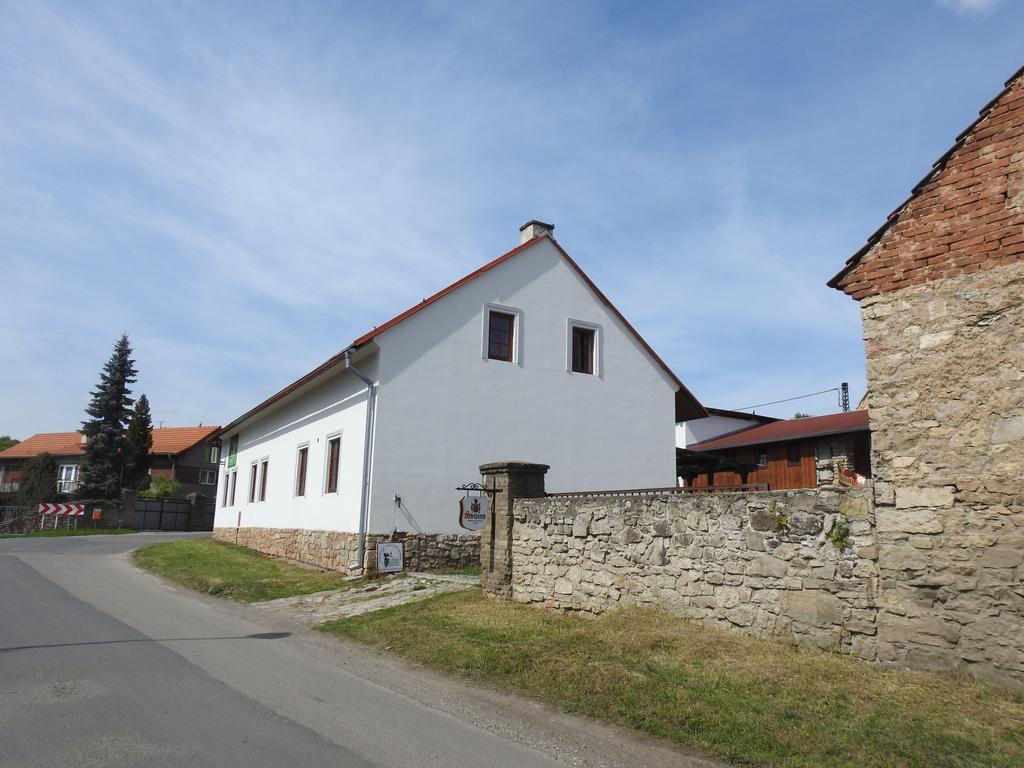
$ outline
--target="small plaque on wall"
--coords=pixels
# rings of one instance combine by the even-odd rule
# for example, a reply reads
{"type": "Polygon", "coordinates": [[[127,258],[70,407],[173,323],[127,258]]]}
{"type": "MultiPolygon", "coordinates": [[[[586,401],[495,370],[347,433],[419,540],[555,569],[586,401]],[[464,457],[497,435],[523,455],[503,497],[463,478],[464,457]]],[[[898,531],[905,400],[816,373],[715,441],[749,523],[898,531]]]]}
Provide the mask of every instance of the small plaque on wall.
{"type": "Polygon", "coordinates": [[[388,573],[401,572],[404,568],[404,548],[402,543],[395,543],[378,543],[377,548],[377,571],[380,573],[388,573]]]}

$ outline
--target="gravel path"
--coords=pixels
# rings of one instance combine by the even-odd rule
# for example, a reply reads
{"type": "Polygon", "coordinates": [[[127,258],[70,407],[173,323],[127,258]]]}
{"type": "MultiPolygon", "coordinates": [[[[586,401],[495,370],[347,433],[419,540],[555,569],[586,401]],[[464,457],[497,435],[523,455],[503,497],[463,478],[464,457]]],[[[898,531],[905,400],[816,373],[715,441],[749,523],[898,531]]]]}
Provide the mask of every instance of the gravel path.
{"type": "Polygon", "coordinates": [[[333,590],[257,603],[254,607],[271,612],[297,618],[306,623],[312,625],[339,618],[354,616],[428,598],[440,594],[466,589],[479,584],[479,577],[408,572],[400,575],[388,576],[364,586],[343,590],[333,590]]]}

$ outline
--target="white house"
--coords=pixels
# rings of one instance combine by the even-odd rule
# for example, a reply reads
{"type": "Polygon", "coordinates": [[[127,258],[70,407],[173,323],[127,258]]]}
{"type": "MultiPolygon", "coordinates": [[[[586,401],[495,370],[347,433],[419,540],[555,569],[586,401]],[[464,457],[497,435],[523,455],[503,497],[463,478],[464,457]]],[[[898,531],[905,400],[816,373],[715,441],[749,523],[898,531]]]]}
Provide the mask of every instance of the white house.
{"type": "Polygon", "coordinates": [[[458,541],[457,485],[478,479],[480,463],[513,459],[549,464],[549,491],[675,485],[675,423],[705,415],[703,407],[554,239],[551,225],[533,221],[521,227],[521,245],[361,337],[326,362],[221,429],[224,459],[214,535],[265,551],[337,567],[362,564],[365,536],[404,531],[417,541],[458,541]]]}

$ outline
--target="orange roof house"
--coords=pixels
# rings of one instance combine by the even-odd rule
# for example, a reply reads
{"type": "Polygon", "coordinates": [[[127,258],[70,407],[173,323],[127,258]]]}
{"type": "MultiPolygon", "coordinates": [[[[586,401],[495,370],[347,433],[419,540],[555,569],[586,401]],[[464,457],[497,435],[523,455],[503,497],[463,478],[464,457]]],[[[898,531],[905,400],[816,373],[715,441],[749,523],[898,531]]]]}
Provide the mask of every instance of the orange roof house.
{"type": "MultiPolygon", "coordinates": [[[[220,426],[210,426],[156,428],[152,430],[153,443],[150,453],[150,475],[177,479],[182,485],[182,493],[198,492],[211,497],[215,492],[219,454],[214,437],[220,426]]],[[[58,490],[62,493],[72,493],[79,487],[80,467],[85,454],[85,438],[79,431],[36,434],[0,453],[0,491],[15,491],[19,486],[24,465],[33,458],[45,453],[52,455],[58,462],[58,490]]]]}

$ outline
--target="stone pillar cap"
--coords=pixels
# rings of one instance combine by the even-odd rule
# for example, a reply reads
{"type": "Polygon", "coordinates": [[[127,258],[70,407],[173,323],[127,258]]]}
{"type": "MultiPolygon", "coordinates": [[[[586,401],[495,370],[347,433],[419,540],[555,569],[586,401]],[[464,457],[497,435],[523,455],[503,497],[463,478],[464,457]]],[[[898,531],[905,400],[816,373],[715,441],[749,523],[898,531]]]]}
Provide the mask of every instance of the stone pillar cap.
{"type": "Polygon", "coordinates": [[[494,462],[486,463],[479,466],[479,471],[483,474],[487,474],[506,471],[546,472],[550,467],[549,465],[522,461],[500,461],[494,462]]]}

